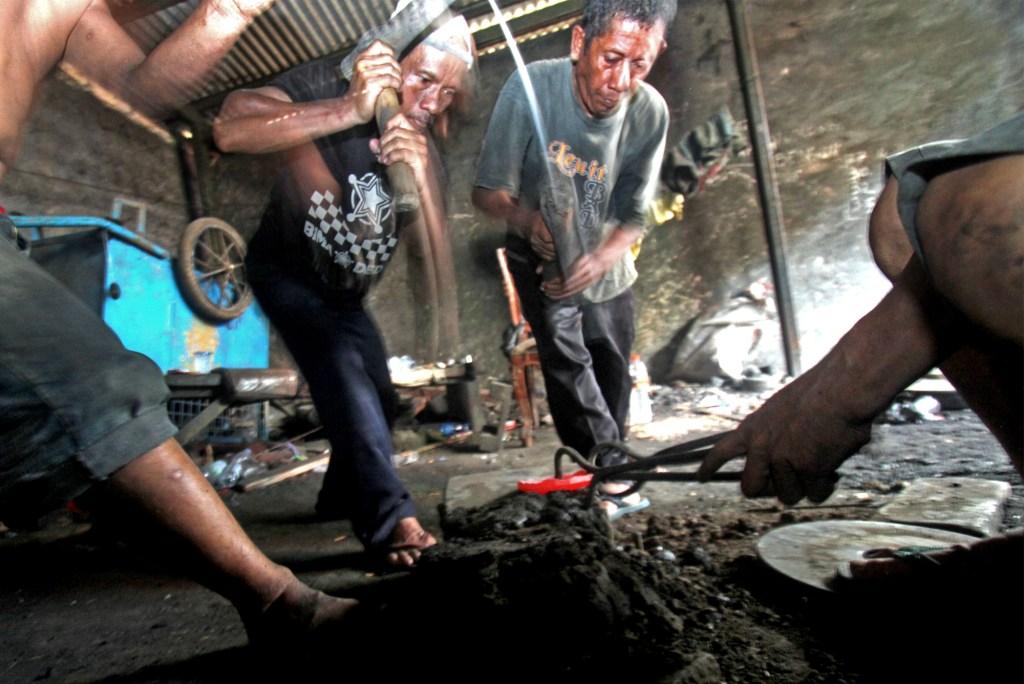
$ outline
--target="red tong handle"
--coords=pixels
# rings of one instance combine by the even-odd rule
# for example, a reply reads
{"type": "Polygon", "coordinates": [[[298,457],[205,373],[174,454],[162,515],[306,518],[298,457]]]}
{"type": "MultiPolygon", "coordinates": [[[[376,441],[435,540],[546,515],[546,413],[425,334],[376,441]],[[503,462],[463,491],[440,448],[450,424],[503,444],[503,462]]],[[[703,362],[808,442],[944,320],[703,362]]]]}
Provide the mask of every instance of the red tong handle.
{"type": "Polygon", "coordinates": [[[556,491],[573,491],[583,489],[590,485],[593,475],[582,469],[563,477],[552,477],[536,480],[521,480],[517,482],[517,489],[522,492],[542,494],[546,494],[556,491]]]}

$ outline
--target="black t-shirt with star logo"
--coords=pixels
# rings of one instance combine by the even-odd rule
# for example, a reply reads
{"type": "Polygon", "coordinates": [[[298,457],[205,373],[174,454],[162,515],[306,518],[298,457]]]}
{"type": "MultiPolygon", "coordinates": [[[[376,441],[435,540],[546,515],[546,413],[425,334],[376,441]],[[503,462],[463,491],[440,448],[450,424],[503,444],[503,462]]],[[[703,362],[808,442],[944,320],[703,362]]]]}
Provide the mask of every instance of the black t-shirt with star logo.
{"type": "MultiPolygon", "coordinates": [[[[370,150],[369,141],[379,135],[375,123],[370,123],[322,137],[283,153],[286,164],[276,182],[259,232],[271,231],[289,270],[313,276],[330,291],[363,295],[382,274],[396,247],[399,234],[385,168],[370,150]]],[[[334,60],[315,62],[287,72],[268,84],[284,91],[294,103],[318,101],[341,97],[349,88],[334,60]]],[[[267,133],[273,135],[272,124],[267,133]]]]}

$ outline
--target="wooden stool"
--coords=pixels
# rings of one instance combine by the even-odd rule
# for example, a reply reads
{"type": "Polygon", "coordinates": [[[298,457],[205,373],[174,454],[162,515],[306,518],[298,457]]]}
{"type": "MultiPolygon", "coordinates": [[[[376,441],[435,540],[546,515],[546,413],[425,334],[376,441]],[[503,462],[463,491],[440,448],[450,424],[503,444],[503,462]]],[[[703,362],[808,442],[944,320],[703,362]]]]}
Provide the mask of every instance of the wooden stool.
{"type": "Polygon", "coordinates": [[[516,348],[510,356],[510,366],[512,378],[513,392],[520,412],[523,425],[521,437],[525,446],[531,446],[533,442],[533,429],[540,421],[537,408],[532,399],[536,381],[532,372],[539,372],[540,366],[539,356],[536,350],[536,342],[534,338],[530,338],[516,348]],[[524,349],[520,351],[519,346],[529,345],[524,349]]]}
{"type": "Polygon", "coordinates": [[[511,322],[516,327],[523,326],[519,342],[509,353],[510,371],[514,396],[518,407],[522,424],[521,439],[526,447],[533,445],[533,431],[539,420],[537,409],[532,400],[536,382],[534,374],[540,371],[539,355],[536,350],[536,342],[529,324],[523,317],[520,301],[508,268],[505,248],[499,248],[496,252],[502,277],[503,289],[508,303],[511,322]]]}

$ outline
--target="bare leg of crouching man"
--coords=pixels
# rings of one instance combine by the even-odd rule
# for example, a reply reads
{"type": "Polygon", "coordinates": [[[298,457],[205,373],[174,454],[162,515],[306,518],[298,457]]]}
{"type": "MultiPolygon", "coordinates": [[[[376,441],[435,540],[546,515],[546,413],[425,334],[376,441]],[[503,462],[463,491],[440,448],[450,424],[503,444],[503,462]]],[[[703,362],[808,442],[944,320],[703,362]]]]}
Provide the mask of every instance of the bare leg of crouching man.
{"type": "MultiPolygon", "coordinates": [[[[948,334],[952,350],[939,367],[1003,446],[1019,471],[1022,467],[1022,417],[1024,413],[1024,355],[1024,185],[1024,155],[1005,155],[965,165],[932,178],[919,201],[914,224],[932,287],[960,314],[948,334]]],[[[901,222],[898,208],[899,184],[890,177],[871,219],[871,245],[877,264],[889,279],[895,281],[911,258],[917,258],[901,222]]]]}
{"type": "Polygon", "coordinates": [[[152,525],[166,532],[187,555],[184,564],[199,581],[231,601],[241,616],[251,639],[256,642],[278,641],[284,637],[296,639],[340,620],[357,604],[352,600],[330,597],[303,584],[286,568],[273,562],[256,547],[175,440],[168,440],[117,471],[103,487],[122,505],[142,512],[152,525]]]}
{"type": "Polygon", "coordinates": [[[144,356],[125,349],[115,334],[82,302],[22,252],[10,221],[0,217],[0,370],[0,520],[31,519],[84,494],[119,527],[143,532],[139,537],[190,575],[226,597],[238,610],[252,639],[300,636],[342,618],[355,602],[328,597],[300,583],[288,569],[276,564],[259,551],[172,436],[178,431],[168,418],[165,403],[169,393],[159,368],[144,356]]]}

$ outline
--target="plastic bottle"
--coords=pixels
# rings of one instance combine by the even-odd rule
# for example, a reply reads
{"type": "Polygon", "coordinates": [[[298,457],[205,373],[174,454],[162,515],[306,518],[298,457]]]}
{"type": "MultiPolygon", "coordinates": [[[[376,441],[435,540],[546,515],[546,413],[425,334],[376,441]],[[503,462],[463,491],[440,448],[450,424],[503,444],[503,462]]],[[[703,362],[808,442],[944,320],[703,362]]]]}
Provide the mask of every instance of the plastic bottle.
{"type": "Polygon", "coordinates": [[[247,448],[231,456],[226,463],[213,477],[209,478],[212,486],[217,489],[228,488],[232,487],[248,476],[261,469],[263,467],[253,459],[251,449],[247,448]]]}
{"type": "Polygon", "coordinates": [[[653,419],[653,408],[649,393],[650,381],[646,366],[638,354],[632,354],[629,369],[632,384],[628,420],[628,425],[637,425],[650,423],[653,419]]]}
{"type": "Polygon", "coordinates": [[[464,423],[457,423],[447,422],[441,424],[438,429],[441,435],[446,438],[454,436],[456,434],[464,432],[469,430],[469,426],[464,423]]]}

